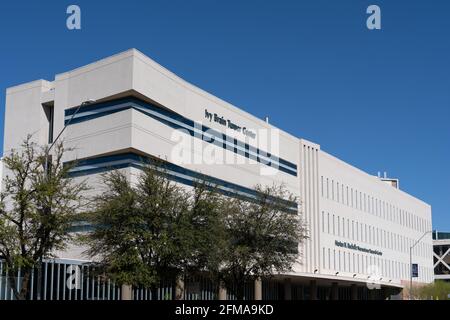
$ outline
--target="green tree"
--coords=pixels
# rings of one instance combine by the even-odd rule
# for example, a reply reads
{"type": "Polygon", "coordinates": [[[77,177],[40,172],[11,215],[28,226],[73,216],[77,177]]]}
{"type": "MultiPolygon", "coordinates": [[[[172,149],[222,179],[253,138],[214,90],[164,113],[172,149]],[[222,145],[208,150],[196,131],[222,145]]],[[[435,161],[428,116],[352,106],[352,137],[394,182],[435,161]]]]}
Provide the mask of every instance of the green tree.
{"type": "Polygon", "coordinates": [[[56,250],[63,250],[72,239],[69,228],[79,219],[78,214],[84,207],[83,194],[88,188],[84,182],[76,182],[68,175],[72,166],[63,164],[63,157],[66,151],[62,143],[56,144],[53,157],[49,157],[47,149],[39,146],[31,140],[29,135],[22,145],[20,150],[12,150],[3,160],[5,166],[6,176],[3,182],[0,200],[0,255],[5,260],[9,283],[16,299],[26,299],[28,294],[31,272],[33,268],[40,269],[42,259],[51,258],[56,250]],[[15,277],[20,269],[21,279],[15,277]]]}
{"type": "Polygon", "coordinates": [[[450,292],[450,282],[447,282],[438,280],[434,282],[429,284],[422,287],[420,287],[413,291],[413,295],[414,295],[414,291],[416,291],[416,295],[421,299],[426,300],[430,299],[439,300],[450,300],[449,298],[450,292]]]}
{"type": "Polygon", "coordinates": [[[94,209],[85,214],[84,219],[96,227],[94,231],[81,235],[78,240],[89,245],[89,249],[85,252],[95,259],[93,264],[113,280],[119,284],[128,284],[132,285],[145,284],[152,284],[157,276],[146,268],[145,261],[139,250],[139,245],[143,237],[142,233],[143,221],[138,210],[137,194],[131,185],[127,176],[122,171],[113,171],[103,176],[102,180],[105,191],[93,199],[94,209]]]}
{"type": "Polygon", "coordinates": [[[206,182],[195,184],[193,189],[189,192],[189,204],[188,209],[184,217],[185,224],[183,228],[179,228],[180,236],[185,247],[185,252],[188,254],[181,269],[185,276],[194,276],[199,275],[203,277],[208,277],[216,286],[217,292],[220,280],[219,273],[223,260],[223,251],[226,246],[226,235],[224,227],[223,214],[222,210],[223,208],[224,198],[217,192],[215,186],[206,182]]]}
{"type": "Polygon", "coordinates": [[[296,208],[292,207],[297,201],[284,187],[255,187],[258,195],[253,201],[227,197],[220,195],[214,185],[207,182],[197,184],[189,190],[170,180],[168,174],[164,168],[164,162],[153,161],[134,177],[124,171],[111,171],[103,176],[105,191],[94,199],[95,208],[86,218],[97,228],[83,237],[89,247],[88,254],[93,258],[105,273],[119,284],[124,284],[156,288],[162,278],[175,280],[196,275],[209,276],[217,286],[221,280],[230,288],[236,288],[235,293],[239,299],[243,297],[243,283],[262,276],[271,276],[274,272],[289,270],[297,257],[297,246],[305,237],[305,229],[296,208]]]}
{"type": "Polygon", "coordinates": [[[95,208],[88,216],[89,220],[96,228],[84,237],[90,247],[87,253],[99,262],[98,266],[105,270],[106,274],[118,283],[138,286],[155,287],[162,278],[174,277],[182,255],[182,249],[177,229],[181,223],[183,213],[186,209],[186,196],[184,191],[168,179],[165,173],[156,171],[154,166],[147,165],[138,176],[134,184],[131,180],[133,178],[122,171],[111,171],[103,176],[103,180],[106,190],[94,199],[95,208]]]}
{"type": "Polygon", "coordinates": [[[290,271],[298,256],[298,246],[306,237],[306,229],[296,209],[292,211],[292,203],[298,202],[292,193],[288,192],[283,185],[279,186],[274,185],[265,187],[256,186],[255,190],[258,195],[252,202],[239,198],[228,198],[224,203],[224,224],[227,244],[223,253],[223,259],[220,274],[227,288],[233,292],[238,299],[243,299],[245,284],[256,279],[271,276],[276,272],[290,271]]]}
{"type": "Polygon", "coordinates": [[[81,239],[90,246],[87,253],[97,261],[98,267],[119,284],[150,287],[155,289],[161,279],[170,279],[175,281],[179,277],[204,271],[213,266],[217,269],[219,253],[214,249],[219,241],[213,240],[219,237],[218,225],[220,227],[218,210],[214,206],[219,197],[202,184],[195,187],[192,192],[171,181],[164,169],[164,163],[156,161],[146,165],[133,182],[133,178],[122,171],[111,171],[103,176],[105,191],[94,199],[95,209],[86,217],[96,228],[81,239]]]}

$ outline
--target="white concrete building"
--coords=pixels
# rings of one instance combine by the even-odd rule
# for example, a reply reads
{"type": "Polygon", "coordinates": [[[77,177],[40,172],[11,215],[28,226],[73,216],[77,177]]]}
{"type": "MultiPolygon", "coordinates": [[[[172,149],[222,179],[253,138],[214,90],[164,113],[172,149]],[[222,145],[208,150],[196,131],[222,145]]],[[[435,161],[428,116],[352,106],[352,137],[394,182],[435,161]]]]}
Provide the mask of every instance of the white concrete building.
{"type": "MultiPolygon", "coordinates": [[[[291,135],[188,83],[135,49],[127,51],[65,73],[56,75],[53,81],[39,80],[7,89],[5,122],[4,151],[17,147],[28,133],[34,133],[34,138],[41,144],[50,143],[67,122],[71,121],[62,137],[68,145],[77,148],[68,156],[67,161],[78,159],[80,162],[73,175],[89,178],[94,185],[99,173],[112,168],[121,168],[131,173],[139,168],[139,156],[160,157],[171,165],[172,177],[180,183],[188,185],[195,179],[214,179],[223,192],[236,192],[251,197],[253,187],[257,184],[284,183],[300,200],[299,211],[307,222],[310,237],[300,248],[301,255],[292,273],[277,276],[277,290],[273,290],[273,282],[262,285],[263,297],[280,298],[367,298],[367,283],[387,288],[402,288],[409,283],[409,247],[427,231],[431,229],[431,206],[391,185],[344,162],[321,150],[320,145],[291,135]]],[[[433,281],[432,239],[430,234],[420,241],[413,251],[413,262],[419,265],[419,275],[415,282],[428,283],[433,281]]],[[[75,249],[61,254],[61,258],[81,260],[86,259],[75,249]]]]}

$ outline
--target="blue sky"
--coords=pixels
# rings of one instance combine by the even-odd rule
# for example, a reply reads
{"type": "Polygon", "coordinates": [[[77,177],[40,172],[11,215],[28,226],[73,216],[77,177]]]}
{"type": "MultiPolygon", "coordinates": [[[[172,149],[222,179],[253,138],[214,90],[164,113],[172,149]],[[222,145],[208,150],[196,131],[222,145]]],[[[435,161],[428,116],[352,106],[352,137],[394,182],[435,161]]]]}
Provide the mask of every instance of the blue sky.
{"type": "Polygon", "coordinates": [[[3,115],[6,87],[41,78],[52,80],[54,75],[133,47],[141,51],[188,81],[257,116],[268,115],[273,124],[295,135],[319,143],[324,150],[372,174],[382,171],[400,179],[402,189],[433,205],[433,223],[435,228],[450,231],[450,18],[450,0],[379,1],[347,0],[264,0],[193,0],[61,1],[15,1],[0,2],[0,107],[3,115]],[[66,27],[66,7],[71,4],[80,5],[82,14],[82,31],[69,31],[66,27]],[[370,31],[366,28],[366,8],[371,4],[380,5],[382,14],[382,30],[370,31]]]}

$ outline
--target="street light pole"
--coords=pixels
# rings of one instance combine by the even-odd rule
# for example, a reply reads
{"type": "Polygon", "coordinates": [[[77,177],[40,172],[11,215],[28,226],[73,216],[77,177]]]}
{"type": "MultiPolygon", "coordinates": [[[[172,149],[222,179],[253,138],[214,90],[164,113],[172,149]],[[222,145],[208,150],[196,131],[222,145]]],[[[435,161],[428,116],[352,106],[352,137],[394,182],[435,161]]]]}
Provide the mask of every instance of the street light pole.
{"type": "Polygon", "coordinates": [[[50,151],[53,147],[59,138],[65,130],[70,124],[72,120],[73,120],[75,116],[79,111],[81,107],[95,102],[95,100],[88,100],[86,101],[85,101],[80,104],[72,115],[68,122],[66,123],[57,136],[53,141],[49,148],[46,151],[45,166],[44,171],[45,169],[47,174],[48,164],[48,159],[50,151]]]}
{"type": "MultiPolygon", "coordinates": [[[[95,102],[95,100],[88,100],[86,101],[85,101],[80,104],[72,115],[68,122],[64,124],[64,126],[59,133],[55,139],[54,139],[49,148],[46,149],[45,153],[44,172],[46,177],[47,177],[49,173],[48,168],[49,163],[48,162],[51,149],[53,148],[55,144],[67,127],[71,122],[79,111],[81,107],[95,102]]],[[[41,253],[39,260],[37,276],[38,277],[37,282],[37,300],[41,300],[42,282],[42,268],[43,258],[41,253]]]]}
{"type": "Polygon", "coordinates": [[[410,271],[409,269],[410,275],[410,285],[409,294],[409,298],[411,301],[412,289],[413,276],[412,273],[412,251],[415,246],[429,233],[432,233],[432,230],[428,230],[430,231],[426,231],[411,247],[410,245],[410,271]]]}

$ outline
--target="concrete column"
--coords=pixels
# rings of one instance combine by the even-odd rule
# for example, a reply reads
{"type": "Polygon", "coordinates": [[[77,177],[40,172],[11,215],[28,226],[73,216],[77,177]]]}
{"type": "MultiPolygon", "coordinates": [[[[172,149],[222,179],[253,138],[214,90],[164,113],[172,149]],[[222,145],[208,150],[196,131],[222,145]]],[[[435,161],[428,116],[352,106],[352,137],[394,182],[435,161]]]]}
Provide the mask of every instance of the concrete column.
{"type": "Polygon", "coordinates": [[[318,299],[317,294],[317,284],[316,280],[311,280],[310,283],[310,300],[316,300],[318,299]]]}
{"type": "Polygon", "coordinates": [[[175,300],[184,300],[185,285],[184,280],[180,277],[176,280],[175,293],[175,300]]]}
{"type": "Polygon", "coordinates": [[[338,295],[339,297],[338,290],[338,284],[337,282],[333,282],[331,288],[331,300],[337,300],[339,299],[338,295]]]}
{"type": "Polygon", "coordinates": [[[254,285],[254,300],[262,300],[262,283],[261,279],[256,279],[254,285]]]}
{"type": "Polygon", "coordinates": [[[132,293],[132,286],[123,284],[121,287],[121,300],[133,300],[132,293]]]}
{"type": "Polygon", "coordinates": [[[227,300],[227,290],[224,283],[222,281],[219,286],[218,299],[219,300],[227,300]]]}
{"type": "Polygon", "coordinates": [[[358,300],[358,295],[357,286],[356,284],[352,284],[351,287],[351,300],[358,300]]]}
{"type": "Polygon", "coordinates": [[[286,278],[284,281],[284,299],[287,300],[292,300],[292,282],[290,278],[286,278]]]}

